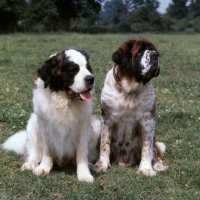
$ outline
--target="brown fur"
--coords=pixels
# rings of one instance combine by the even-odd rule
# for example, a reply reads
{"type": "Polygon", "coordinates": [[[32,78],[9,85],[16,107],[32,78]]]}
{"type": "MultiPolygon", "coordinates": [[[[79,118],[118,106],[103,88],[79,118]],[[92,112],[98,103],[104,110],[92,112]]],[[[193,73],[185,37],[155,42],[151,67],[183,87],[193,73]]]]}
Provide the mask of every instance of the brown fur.
{"type": "Polygon", "coordinates": [[[113,54],[112,58],[115,63],[114,67],[107,74],[101,96],[101,134],[100,157],[98,161],[95,165],[91,165],[91,168],[98,172],[105,171],[110,165],[110,161],[115,162],[122,166],[128,167],[138,163],[140,163],[138,173],[150,176],[156,175],[156,171],[164,171],[167,167],[162,164],[161,156],[162,156],[165,150],[165,145],[155,141],[155,120],[156,114],[154,89],[150,81],[154,77],[158,76],[160,69],[157,48],[149,41],[142,38],[132,38],[120,46],[113,54]]]}

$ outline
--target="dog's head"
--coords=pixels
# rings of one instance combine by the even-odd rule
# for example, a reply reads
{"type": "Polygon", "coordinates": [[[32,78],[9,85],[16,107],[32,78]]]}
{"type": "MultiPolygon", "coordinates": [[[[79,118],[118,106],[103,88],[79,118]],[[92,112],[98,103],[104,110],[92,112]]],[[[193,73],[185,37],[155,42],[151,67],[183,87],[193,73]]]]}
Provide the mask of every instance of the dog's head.
{"type": "Polygon", "coordinates": [[[117,51],[113,53],[112,58],[112,59],[116,64],[117,65],[119,70],[118,75],[120,80],[127,79],[131,82],[133,80],[137,82],[141,82],[145,84],[153,78],[158,76],[160,71],[159,56],[158,52],[155,46],[149,41],[145,39],[141,38],[132,38],[120,46],[117,51]]]}
{"type": "Polygon", "coordinates": [[[89,58],[85,51],[81,51],[72,49],[67,49],[55,54],[51,55],[37,71],[37,76],[41,78],[44,82],[44,88],[49,87],[51,91],[66,91],[69,97],[81,100],[90,101],[91,99],[90,91],[93,89],[94,81],[94,76],[92,75],[91,68],[89,61],[89,58]]]}

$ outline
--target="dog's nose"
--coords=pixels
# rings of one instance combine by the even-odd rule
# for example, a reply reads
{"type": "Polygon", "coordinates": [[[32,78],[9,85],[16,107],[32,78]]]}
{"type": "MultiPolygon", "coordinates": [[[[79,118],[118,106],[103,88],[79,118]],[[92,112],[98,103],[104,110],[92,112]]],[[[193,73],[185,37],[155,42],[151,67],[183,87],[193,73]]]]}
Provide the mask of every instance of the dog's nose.
{"type": "Polygon", "coordinates": [[[157,59],[158,57],[158,53],[154,51],[150,53],[150,58],[153,59],[157,59]]]}
{"type": "Polygon", "coordinates": [[[87,75],[84,79],[86,82],[87,83],[92,85],[94,82],[94,76],[90,75],[87,75]]]}

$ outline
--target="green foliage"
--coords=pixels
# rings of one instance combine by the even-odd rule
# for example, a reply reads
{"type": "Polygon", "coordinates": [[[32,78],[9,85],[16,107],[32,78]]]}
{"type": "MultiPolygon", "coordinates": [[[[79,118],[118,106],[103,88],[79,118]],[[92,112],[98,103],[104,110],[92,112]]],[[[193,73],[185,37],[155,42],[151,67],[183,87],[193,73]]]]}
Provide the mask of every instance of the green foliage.
{"type": "Polygon", "coordinates": [[[186,17],[188,13],[188,9],[187,9],[186,5],[188,1],[189,0],[172,0],[173,3],[170,3],[169,7],[167,12],[168,12],[170,16],[175,18],[178,19],[182,19],[186,17]]]}
{"type": "MultiPolygon", "coordinates": [[[[152,10],[147,6],[142,6],[132,12],[129,16],[127,20],[129,24],[131,24],[133,28],[136,24],[137,27],[137,24],[141,26],[141,31],[150,31],[157,30],[157,31],[162,29],[162,19],[160,14],[156,11],[152,12],[152,10]]],[[[134,28],[133,29],[134,31],[134,28]]]]}
{"type": "Polygon", "coordinates": [[[94,112],[99,117],[100,94],[107,71],[114,65],[111,59],[112,53],[125,41],[134,36],[140,36],[148,39],[155,44],[160,54],[161,67],[161,71],[160,75],[152,80],[156,94],[156,107],[157,113],[156,122],[156,140],[166,143],[166,153],[163,158],[164,163],[170,167],[164,172],[158,172],[155,177],[145,177],[137,174],[138,165],[128,168],[124,168],[112,163],[112,166],[104,173],[99,174],[92,172],[95,178],[94,184],[90,184],[79,182],[76,176],[76,166],[72,165],[62,169],[54,168],[49,176],[37,176],[28,171],[23,173],[20,169],[23,162],[21,158],[13,153],[4,151],[0,148],[0,199],[57,199],[89,199],[93,200],[104,199],[113,199],[142,200],[152,199],[167,200],[195,200],[199,199],[200,193],[199,189],[200,185],[200,136],[199,132],[200,118],[200,88],[199,84],[200,70],[200,56],[199,52],[200,40],[200,34],[175,34],[171,35],[163,34],[100,34],[96,35],[68,33],[67,32],[52,34],[22,34],[0,35],[0,111],[0,143],[2,143],[11,135],[17,131],[25,129],[27,122],[32,111],[32,76],[50,54],[66,48],[84,49],[89,54],[91,64],[95,78],[95,93],[93,102],[94,112]]]}
{"type": "Polygon", "coordinates": [[[102,14],[105,18],[105,19],[108,23],[119,24],[125,17],[128,11],[127,12],[126,7],[123,1],[124,0],[113,0],[109,1],[106,1],[103,9],[102,14]]]}
{"type": "Polygon", "coordinates": [[[196,18],[200,16],[200,0],[190,0],[189,10],[190,14],[192,17],[192,18],[196,18]]]}
{"type": "Polygon", "coordinates": [[[78,18],[82,17],[87,18],[93,17],[95,13],[99,13],[101,9],[101,4],[105,0],[28,0],[30,1],[22,0],[0,0],[0,32],[23,31],[34,31],[38,32],[51,31],[59,29],[63,29],[68,30],[70,27],[70,20],[73,18],[78,18]]]}
{"type": "Polygon", "coordinates": [[[142,6],[145,6],[149,8],[150,10],[155,12],[158,7],[159,7],[160,3],[158,0],[132,0],[133,5],[134,3],[134,8],[137,9],[142,6]]]}
{"type": "Polygon", "coordinates": [[[51,30],[53,25],[55,25],[55,24],[58,19],[58,14],[57,9],[55,5],[54,0],[30,0],[26,11],[26,19],[25,23],[29,30],[40,32],[45,31],[49,31],[51,30]]]}
{"type": "Polygon", "coordinates": [[[9,32],[15,32],[19,31],[24,32],[50,32],[62,30],[73,31],[87,33],[109,33],[142,32],[146,31],[153,32],[165,32],[169,31],[178,32],[182,31],[189,32],[200,32],[199,24],[200,14],[200,0],[172,0],[165,14],[158,13],[157,9],[161,3],[157,0],[39,0],[0,0],[0,33],[9,32]]]}
{"type": "Polygon", "coordinates": [[[20,20],[24,19],[24,12],[23,12],[26,8],[26,1],[24,0],[1,0],[0,3],[0,32],[13,32],[17,30],[17,25],[19,21],[20,20]]]}

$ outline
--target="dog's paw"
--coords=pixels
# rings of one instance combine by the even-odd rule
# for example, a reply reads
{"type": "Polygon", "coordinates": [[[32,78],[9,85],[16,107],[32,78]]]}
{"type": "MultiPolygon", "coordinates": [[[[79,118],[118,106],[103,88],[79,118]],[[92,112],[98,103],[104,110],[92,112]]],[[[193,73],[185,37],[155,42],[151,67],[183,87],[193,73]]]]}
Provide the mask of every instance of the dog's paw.
{"type": "Polygon", "coordinates": [[[165,171],[168,167],[169,166],[165,166],[161,163],[156,163],[153,165],[153,169],[156,171],[165,171]]]}
{"type": "Polygon", "coordinates": [[[143,168],[142,170],[142,168],[138,170],[137,173],[138,174],[140,174],[148,176],[155,176],[156,175],[156,171],[154,171],[154,170],[150,168],[151,169],[147,168],[143,168]]]}
{"type": "Polygon", "coordinates": [[[29,162],[24,163],[21,168],[22,171],[26,170],[30,170],[34,171],[37,166],[38,166],[37,162],[31,161],[27,161],[29,162]]]}
{"type": "Polygon", "coordinates": [[[34,174],[39,175],[48,175],[50,172],[51,168],[49,167],[39,165],[38,168],[37,166],[33,172],[34,174]]]}
{"type": "Polygon", "coordinates": [[[78,180],[81,181],[85,182],[92,183],[94,180],[93,176],[90,174],[78,174],[78,180]]]}
{"type": "Polygon", "coordinates": [[[109,166],[110,168],[110,164],[104,163],[100,161],[96,162],[98,163],[92,164],[90,162],[89,166],[91,169],[98,173],[103,172],[105,172],[108,168],[109,166]]]}

